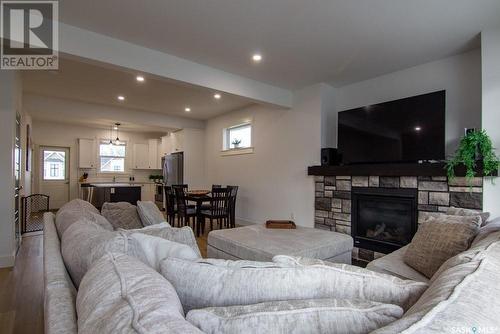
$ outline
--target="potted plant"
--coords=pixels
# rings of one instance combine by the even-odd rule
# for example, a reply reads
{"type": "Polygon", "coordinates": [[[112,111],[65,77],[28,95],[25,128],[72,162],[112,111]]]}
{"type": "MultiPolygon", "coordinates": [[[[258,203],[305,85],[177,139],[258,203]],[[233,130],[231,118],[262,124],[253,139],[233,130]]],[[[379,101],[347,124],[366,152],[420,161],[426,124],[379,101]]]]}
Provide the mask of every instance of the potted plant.
{"type": "Polygon", "coordinates": [[[239,139],[234,139],[232,142],[233,145],[235,149],[239,148],[239,144],[240,145],[242,141],[239,139]]]}
{"type": "Polygon", "coordinates": [[[476,168],[478,163],[482,163],[483,173],[486,176],[490,176],[499,170],[500,161],[494,151],[491,140],[485,130],[476,130],[469,132],[462,138],[454,156],[446,162],[446,166],[448,177],[452,180],[455,176],[455,168],[462,163],[466,169],[466,178],[470,185],[472,184],[472,180],[476,175],[476,168]]]}

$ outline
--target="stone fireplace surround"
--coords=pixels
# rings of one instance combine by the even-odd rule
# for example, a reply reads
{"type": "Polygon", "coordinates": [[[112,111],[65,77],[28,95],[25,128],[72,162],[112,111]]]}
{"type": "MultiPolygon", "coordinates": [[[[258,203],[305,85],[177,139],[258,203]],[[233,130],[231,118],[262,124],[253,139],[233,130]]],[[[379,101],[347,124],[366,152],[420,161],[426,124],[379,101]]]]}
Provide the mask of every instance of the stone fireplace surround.
{"type": "MultiPolygon", "coordinates": [[[[418,190],[418,219],[420,223],[431,212],[445,212],[450,206],[481,210],[482,206],[483,178],[479,177],[473,179],[471,188],[464,177],[460,177],[450,180],[445,176],[314,176],[315,184],[315,228],[343,233],[351,235],[351,191],[353,187],[368,187],[392,189],[397,188],[412,188],[418,190]]],[[[384,255],[370,250],[355,247],[353,251],[353,258],[366,261],[370,261],[384,255]]]]}

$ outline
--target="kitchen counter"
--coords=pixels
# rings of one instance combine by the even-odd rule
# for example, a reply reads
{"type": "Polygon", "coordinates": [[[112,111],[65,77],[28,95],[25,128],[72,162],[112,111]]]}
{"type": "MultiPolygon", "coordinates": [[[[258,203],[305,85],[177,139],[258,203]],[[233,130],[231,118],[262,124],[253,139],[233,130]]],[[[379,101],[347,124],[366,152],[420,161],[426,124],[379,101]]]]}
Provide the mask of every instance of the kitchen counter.
{"type": "Polygon", "coordinates": [[[129,187],[140,187],[140,184],[124,183],[89,183],[87,184],[82,184],[82,186],[93,187],[110,188],[129,187]]]}
{"type": "Polygon", "coordinates": [[[104,187],[117,187],[130,186],[151,185],[162,185],[161,183],[149,182],[132,181],[128,182],[84,182],[79,184],[83,187],[87,186],[104,187]]]}

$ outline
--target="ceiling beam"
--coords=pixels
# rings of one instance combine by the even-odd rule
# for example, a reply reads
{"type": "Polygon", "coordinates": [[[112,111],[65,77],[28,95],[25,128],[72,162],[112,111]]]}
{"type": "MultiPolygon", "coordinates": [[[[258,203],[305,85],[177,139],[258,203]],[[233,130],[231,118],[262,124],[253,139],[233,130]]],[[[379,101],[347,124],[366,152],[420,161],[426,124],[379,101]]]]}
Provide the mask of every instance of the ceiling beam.
{"type": "Polygon", "coordinates": [[[76,27],[61,22],[59,23],[60,53],[84,58],[95,61],[107,63],[137,71],[212,89],[218,91],[245,97],[257,102],[288,108],[292,106],[293,93],[291,91],[240,76],[158,51],[76,27]]]}
{"type": "Polygon", "coordinates": [[[196,128],[203,129],[205,126],[205,122],[200,120],[196,120],[134,109],[103,105],[78,101],[69,99],[57,98],[25,93],[23,96],[23,109],[34,118],[55,121],[75,120],[84,121],[85,119],[94,120],[112,120],[117,122],[137,124],[145,126],[149,126],[155,129],[165,129],[169,130],[187,128],[196,128]]]}

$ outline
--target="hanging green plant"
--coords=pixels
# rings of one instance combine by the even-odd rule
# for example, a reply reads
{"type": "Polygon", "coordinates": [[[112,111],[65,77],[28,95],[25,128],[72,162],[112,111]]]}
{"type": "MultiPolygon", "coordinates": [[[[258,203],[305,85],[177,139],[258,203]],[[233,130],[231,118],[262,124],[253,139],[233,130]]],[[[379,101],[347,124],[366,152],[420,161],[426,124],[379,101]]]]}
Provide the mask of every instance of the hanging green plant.
{"type": "Polygon", "coordinates": [[[461,140],[459,146],[454,156],[446,162],[446,168],[449,179],[455,178],[455,168],[461,164],[465,166],[466,170],[466,174],[465,176],[469,184],[472,184],[472,180],[476,175],[477,162],[482,162],[483,172],[484,176],[491,176],[499,170],[500,161],[494,150],[491,140],[485,130],[477,130],[467,133],[461,140]]]}

